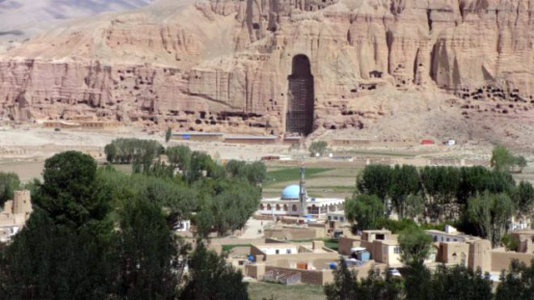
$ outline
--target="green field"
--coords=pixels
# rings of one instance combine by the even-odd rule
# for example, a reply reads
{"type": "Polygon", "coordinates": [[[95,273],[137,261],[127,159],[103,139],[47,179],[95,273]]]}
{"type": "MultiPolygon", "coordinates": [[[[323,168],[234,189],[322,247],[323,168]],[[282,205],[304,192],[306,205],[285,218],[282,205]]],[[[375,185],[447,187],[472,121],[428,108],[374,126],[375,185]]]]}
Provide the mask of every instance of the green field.
{"type": "MultiPolygon", "coordinates": [[[[267,176],[265,183],[266,186],[273,185],[280,182],[298,181],[300,178],[300,167],[287,167],[285,168],[279,168],[272,170],[268,171],[267,176]]],[[[320,173],[332,170],[328,168],[305,168],[305,178],[308,179],[320,173]]]]}
{"type": "MultiPolygon", "coordinates": [[[[355,186],[355,180],[357,175],[361,169],[350,166],[339,167],[327,166],[323,168],[317,167],[306,168],[305,172],[306,178],[306,188],[310,197],[325,197],[344,198],[350,196],[354,192],[355,186]]],[[[263,193],[264,197],[273,197],[278,196],[284,187],[291,184],[298,184],[300,177],[300,168],[296,166],[269,166],[267,176],[263,186],[263,193]]]]}
{"type": "Polygon", "coordinates": [[[288,286],[280,284],[259,282],[257,283],[249,283],[248,290],[250,299],[255,300],[282,300],[291,299],[322,300],[326,299],[322,286],[308,285],[296,285],[288,286]]]}

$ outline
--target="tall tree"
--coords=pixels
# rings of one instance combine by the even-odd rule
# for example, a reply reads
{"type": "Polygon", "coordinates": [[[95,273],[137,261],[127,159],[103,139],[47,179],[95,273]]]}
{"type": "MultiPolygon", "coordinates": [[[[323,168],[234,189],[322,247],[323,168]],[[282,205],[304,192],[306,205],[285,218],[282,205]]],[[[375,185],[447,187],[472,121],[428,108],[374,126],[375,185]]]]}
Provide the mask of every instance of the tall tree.
{"type": "Polygon", "coordinates": [[[506,230],[509,221],[514,211],[514,205],[509,196],[503,193],[497,194],[492,194],[487,191],[475,197],[470,198],[468,202],[467,214],[470,221],[475,227],[477,229],[478,235],[491,241],[493,246],[497,246],[500,242],[501,236],[506,230]]]}
{"type": "Polygon", "coordinates": [[[184,178],[188,178],[191,166],[191,157],[192,153],[189,147],[185,146],[176,146],[167,148],[165,152],[172,167],[179,170],[184,178]]]}
{"type": "Polygon", "coordinates": [[[0,291],[0,299],[98,299],[106,298],[111,290],[113,277],[109,276],[113,268],[109,254],[110,248],[106,240],[98,239],[90,232],[86,230],[77,230],[63,225],[59,225],[44,211],[36,207],[25,227],[13,240],[12,244],[2,251],[0,262],[0,291]]]}
{"type": "Polygon", "coordinates": [[[197,246],[190,258],[188,262],[190,273],[190,277],[186,284],[180,297],[182,299],[213,300],[237,300],[248,299],[247,284],[242,282],[243,277],[240,271],[235,269],[227,263],[224,257],[217,255],[214,251],[209,251],[202,242],[197,242],[197,246]]]}
{"type": "Polygon", "coordinates": [[[498,145],[493,148],[492,152],[492,156],[490,162],[491,167],[492,167],[497,171],[510,171],[510,169],[515,163],[515,158],[509,151],[506,147],[498,145]]]}
{"type": "Polygon", "coordinates": [[[518,186],[516,194],[514,198],[518,212],[523,215],[528,215],[531,211],[534,205],[534,189],[530,182],[525,181],[521,181],[518,186]]]}
{"type": "Polygon", "coordinates": [[[405,197],[403,212],[404,210],[404,216],[413,220],[415,220],[424,213],[424,202],[423,198],[419,195],[410,194],[405,197]]]}
{"type": "Polygon", "coordinates": [[[437,300],[446,300],[450,299],[465,300],[485,300],[493,298],[492,289],[492,283],[489,277],[489,274],[482,274],[481,270],[474,271],[464,266],[460,266],[446,267],[442,265],[437,268],[432,277],[432,299],[437,300]]]}
{"type": "Polygon", "coordinates": [[[178,281],[181,277],[186,260],[180,260],[179,256],[186,248],[177,241],[170,230],[160,207],[148,198],[143,197],[126,202],[125,206],[120,212],[119,220],[120,233],[117,239],[116,251],[119,264],[117,275],[116,293],[120,298],[129,299],[175,299],[178,292],[178,281]]]}
{"type": "Polygon", "coordinates": [[[2,207],[4,203],[8,200],[13,199],[13,192],[20,187],[20,181],[18,175],[14,173],[8,173],[0,172],[0,208],[2,207]]]}
{"type": "Polygon", "coordinates": [[[411,300],[423,300],[432,299],[432,275],[430,271],[422,262],[416,261],[412,261],[406,264],[405,273],[405,285],[406,299],[411,300]]]}
{"type": "Polygon", "coordinates": [[[356,227],[361,230],[372,229],[376,229],[381,220],[384,218],[384,206],[382,202],[378,197],[374,195],[371,196],[363,194],[365,195],[355,195],[351,198],[347,199],[345,205],[345,212],[348,220],[357,223],[356,227]]]}
{"type": "Polygon", "coordinates": [[[44,181],[34,198],[33,202],[42,209],[58,224],[63,224],[70,227],[79,227],[84,225],[93,224],[104,220],[110,210],[110,200],[109,191],[98,185],[96,179],[96,163],[93,158],[88,155],[73,151],[68,151],[56,155],[46,160],[43,173],[43,177],[44,181]]]}
{"type": "Polygon", "coordinates": [[[408,195],[415,195],[419,193],[420,189],[420,184],[419,175],[417,170],[414,166],[410,166],[406,165],[400,166],[397,165],[391,172],[391,178],[389,192],[393,205],[400,218],[404,218],[406,211],[406,199],[408,195]]]}
{"type": "Polygon", "coordinates": [[[533,299],[534,295],[534,260],[532,260],[530,266],[527,266],[514,259],[511,264],[508,274],[503,271],[500,278],[501,282],[497,288],[495,300],[507,300],[511,299],[518,300],[522,300],[533,299]]]}
{"type": "Polygon", "coordinates": [[[402,299],[403,293],[403,283],[401,279],[393,277],[388,273],[381,275],[379,270],[375,269],[371,269],[365,278],[359,281],[356,276],[355,272],[350,270],[342,257],[339,262],[338,267],[334,272],[334,281],[324,286],[324,291],[328,300],[393,300],[402,299]]]}
{"type": "Polygon", "coordinates": [[[385,203],[389,188],[391,180],[391,169],[389,166],[381,165],[369,165],[358,175],[357,182],[357,189],[361,194],[376,195],[385,203]]]}
{"type": "Polygon", "coordinates": [[[169,127],[166,132],[165,135],[165,141],[168,143],[170,140],[172,136],[172,131],[171,127],[169,127]]]}
{"type": "Polygon", "coordinates": [[[111,224],[106,217],[109,211],[109,193],[97,186],[95,179],[96,164],[92,158],[79,152],[70,151],[55,155],[46,161],[43,175],[44,183],[38,187],[34,200],[35,209],[23,230],[15,237],[13,242],[5,251],[5,259],[1,268],[7,270],[7,278],[2,278],[2,282],[10,299],[99,299],[109,293],[110,260],[108,255],[113,234],[111,224]]]}
{"type": "Polygon", "coordinates": [[[428,234],[418,227],[415,226],[407,228],[400,233],[398,238],[401,254],[401,259],[404,263],[409,264],[423,264],[424,260],[429,256],[431,250],[432,240],[428,234]]]}
{"type": "Polygon", "coordinates": [[[356,274],[349,269],[345,261],[342,257],[339,262],[338,267],[334,272],[334,281],[331,283],[324,286],[324,291],[326,295],[328,300],[348,300],[359,299],[357,293],[358,295],[359,282],[357,281],[356,274]]]}
{"type": "Polygon", "coordinates": [[[527,161],[524,156],[516,156],[514,159],[514,164],[518,167],[519,171],[519,173],[522,173],[523,169],[527,166],[527,161]]]}
{"type": "Polygon", "coordinates": [[[381,275],[379,269],[371,269],[369,272],[367,277],[362,279],[357,292],[358,300],[394,300],[403,299],[404,290],[403,289],[403,283],[401,279],[393,277],[388,271],[381,275]]]}

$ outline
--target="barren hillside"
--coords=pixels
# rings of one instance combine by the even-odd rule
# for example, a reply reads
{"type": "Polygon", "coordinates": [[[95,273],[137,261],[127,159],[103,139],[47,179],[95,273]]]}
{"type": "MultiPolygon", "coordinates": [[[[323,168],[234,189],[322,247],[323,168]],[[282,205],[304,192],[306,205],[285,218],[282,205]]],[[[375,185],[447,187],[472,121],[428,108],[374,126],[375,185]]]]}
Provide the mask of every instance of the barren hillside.
{"type": "Polygon", "coordinates": [[[66,21],[95,15],[100,13],[112,11],[122,11],[136,8],[149,4],[153,0],[30,0],[0,0],[0,51],[14,46],[26,39],[66,21]]]}
{"type": "Polygon", "coordinates": [[[340,137],[398,141],[428,138],[510,143],[529,147],[534,140],[531,136],[534,105],[534,0],[323,0],[271,0],[259,2],[230,0],[182,1],[163,0],[131,12],[104,14],[88,19],[76,20],[38,36],[0,57],[0,116],[6,120],[43,122],[47,120],[78,120],[86,116],[140,126],[172,127],[177,130],[218,131],[263,134],[299,133],[340,137]]]}

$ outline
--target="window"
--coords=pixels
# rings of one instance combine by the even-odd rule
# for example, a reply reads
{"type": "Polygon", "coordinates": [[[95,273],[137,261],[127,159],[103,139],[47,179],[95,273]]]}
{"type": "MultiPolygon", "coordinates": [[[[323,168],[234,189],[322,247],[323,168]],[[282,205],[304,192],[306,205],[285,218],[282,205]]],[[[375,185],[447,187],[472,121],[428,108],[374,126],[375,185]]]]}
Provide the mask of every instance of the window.
{"type": "Polygon", "coordinates": [[[400,247],[394,247],[394,253],[396,254],[400,254],[400,247]]]}
{"type": "Polygon", "coordinates": [[[385,235],[383,234],[376,234],[376,237],[374,237],[378,240],[384,240],[385,239],[385,235]]]}
{"type": "Polygon", "coordinates": [[[291,249],[287,249],[286,252],[287,254],[291,254],[291,249]]]}
{"type": "Polygon", "coordinates": [[[292,211],[297,211],[297,206],[294,204],[292,207],[292,211]]]}
{"type": "Polygon", "coordinates": [[[276,249],[275,252],[275,254],[279,254],[280,250],[278,249],[276,249]]]}

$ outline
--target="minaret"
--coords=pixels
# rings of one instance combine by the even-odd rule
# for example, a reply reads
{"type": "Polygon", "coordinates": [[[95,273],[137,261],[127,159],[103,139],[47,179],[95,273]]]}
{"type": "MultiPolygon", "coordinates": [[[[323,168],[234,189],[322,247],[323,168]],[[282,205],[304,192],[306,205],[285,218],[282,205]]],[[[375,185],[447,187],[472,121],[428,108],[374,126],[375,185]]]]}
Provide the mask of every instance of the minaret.
{"type": "Polygon", "coordinates": [[[299,192],[299,197],[300,207],[301,217],[304,217],[307,213],[306,199],[305,182],[305,170],[303,165],[301,165],[300,172],[299,192]]]}

